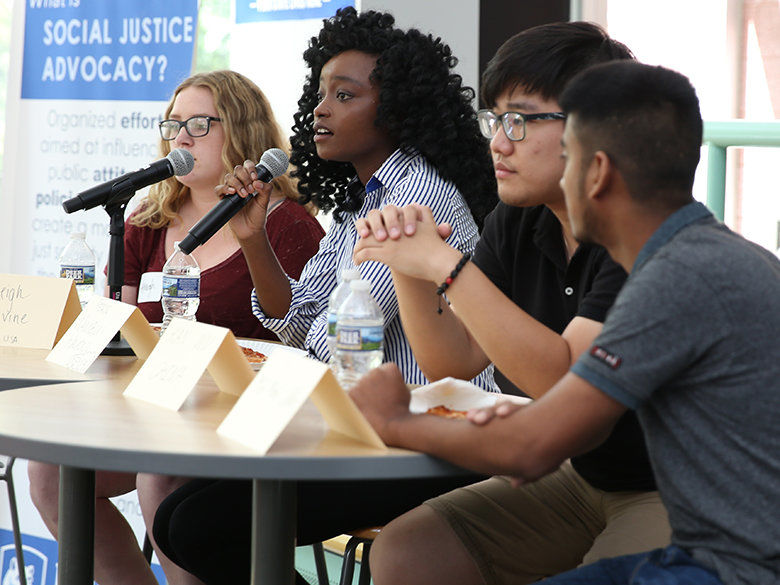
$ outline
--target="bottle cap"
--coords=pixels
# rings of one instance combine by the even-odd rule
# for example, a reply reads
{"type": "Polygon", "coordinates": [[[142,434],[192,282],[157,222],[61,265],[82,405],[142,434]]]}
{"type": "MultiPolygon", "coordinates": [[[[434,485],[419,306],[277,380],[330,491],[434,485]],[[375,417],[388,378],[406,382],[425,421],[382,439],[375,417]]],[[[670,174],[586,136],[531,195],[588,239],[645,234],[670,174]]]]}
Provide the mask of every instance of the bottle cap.
{"type": "Polygon", "coordinates": [[[78,239],[85,240],[86,236],[86,232],[72,232],[71,235],[71,239],[78,239]]]}
{"type": "Polygon", "coordinates": [[[359,279],[350,281],[350,286],[351,290],[356,291],[370,291],[371,285],[370,281],[362,279],[359,279]]]}

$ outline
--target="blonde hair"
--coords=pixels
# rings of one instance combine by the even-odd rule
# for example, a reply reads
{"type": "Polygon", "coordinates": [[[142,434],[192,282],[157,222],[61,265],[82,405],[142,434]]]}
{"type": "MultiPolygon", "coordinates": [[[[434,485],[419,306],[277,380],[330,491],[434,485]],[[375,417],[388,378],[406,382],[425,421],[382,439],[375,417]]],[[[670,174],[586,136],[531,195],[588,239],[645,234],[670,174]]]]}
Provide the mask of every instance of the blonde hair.
{"type": "MultiPolygon", "coordinates": [[[[177,87],[164,114],[165,119],[169,118],[175,100],[181,91],[190,87],[202,87],[211,90],[218,116],[224,129],[225,139],[221,155],[225,173],[231,172],[236,164],[240,164],[247,159],[257,160],[264,150],[275,147],[289,153],[289,147],[275,118],[268,100],[258,86],[246,77],[234,71],[223,70],[195,74],[184,81],[177,87]]],[[[189,188],[178,181],[174,176],[152,186],[131,220],[134,225],[156,229],[166,227],[177,218],[179,210],[189,192],[189,188]]],[[[273,188],[287,198],[298,201],[299,196],[296,183],[287,173],[273,180],[273,188]]],[[[160,139],[160,149],[163,157],[171,152],[171,142],[160,139]]],[[[306,205],[307,211],[312,215],[316,215],[317,207],[306,205]]]]}

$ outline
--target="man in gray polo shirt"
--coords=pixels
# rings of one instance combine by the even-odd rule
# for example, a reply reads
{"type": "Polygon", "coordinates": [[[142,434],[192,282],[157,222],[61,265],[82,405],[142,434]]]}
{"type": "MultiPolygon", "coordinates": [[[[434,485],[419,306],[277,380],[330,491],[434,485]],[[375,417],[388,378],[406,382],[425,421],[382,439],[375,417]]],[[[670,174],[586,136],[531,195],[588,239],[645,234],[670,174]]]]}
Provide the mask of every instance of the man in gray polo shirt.
{"type": "Polygon", "coordinates": [[[471,423],[408,413],[409,394],[397,372],[388,364],[365,377],[351,395],[388,444],[422,450],[485,473],[512,475],[518,482],[530,482],[552,471],[568,457],[598,445],[626,409],[636,409],[645,435],[660,492],[674,529],[670,548],[606,560],[547,579],[544,585],[621,584],[771,585],[780,582],[780,526],[775,509],[780,498],[780,344],[780,264],[773,254],[743,239],[715,220],[704,206],[692,200],[691,192],[702,136],[702,123],[695,91],[685,77],[669,70],[630,62],[614,62],[591,68],[574,78],[559,100],[568,116],[563,138],[566,163],[562,183],[574,235],[578,240],[599,243],[631,274],[593,345],[548,394],[526,407],[505,405],[470,414],[471,423]],[[466,446],[476,442],[489,446],[478,458],[466,446]]]}

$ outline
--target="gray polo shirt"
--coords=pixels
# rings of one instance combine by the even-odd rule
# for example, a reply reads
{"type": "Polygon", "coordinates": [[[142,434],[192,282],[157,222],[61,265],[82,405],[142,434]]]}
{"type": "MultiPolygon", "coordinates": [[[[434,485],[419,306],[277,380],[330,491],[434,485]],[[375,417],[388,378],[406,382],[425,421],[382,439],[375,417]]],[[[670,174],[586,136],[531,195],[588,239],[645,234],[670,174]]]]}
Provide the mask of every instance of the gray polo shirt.
{"type": "Polygon", "coordinates": [[[572,367],[574,372],[626,406],[637,411],[643,429],[661,495],[668,510],[673,531],[673,543],[689,551],[700,563],[717,571],[725,585],[775,585],[780,582],[780,326],[780,262],[774,255],[736,234],[715,220],[703,204],[691,203],[668,218],[645,244],[593,347],[572,367]]]}

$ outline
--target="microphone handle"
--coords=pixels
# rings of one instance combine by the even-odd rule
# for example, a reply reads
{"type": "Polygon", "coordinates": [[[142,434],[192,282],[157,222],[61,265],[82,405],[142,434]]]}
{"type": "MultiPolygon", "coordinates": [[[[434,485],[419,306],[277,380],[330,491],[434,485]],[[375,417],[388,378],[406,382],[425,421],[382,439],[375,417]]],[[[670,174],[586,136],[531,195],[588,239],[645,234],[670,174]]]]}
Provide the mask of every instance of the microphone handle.
{"type": "Polygon", "coordinates": [[[117,178],[86,190],[63,202],[62,206],[66,213],[71,213],[82,209],[88,210],[100,205],[104,205],[120,190],[130,195],[127,200],[138,190],[166,179],[174,175],[174,167],[168,159],[164,158],[136,171],[127,173],[117,178]]]}
{"type": "MultiPolygon", "coordinates": [[[[197,223],[190,229],[188,234],[181,242],[179,247],[185,254],[189,254],[198,246],[206,242],[257,194],[252,192],[245,199],[236,193],[225,197],[197,223]]],[[[275,178],[272,172],[261,161],[255,167],[259,180],[266,183],[270,183],[275,178]]]]}
{"type": "Polygon", "coordinates": [[[197,223],[190,229],[188,234],[181,242],[179,248],[186,254],[190,254],[197,246],[201,245],[207,241],[255,196],[255,194],[249,194],[245,199],[235,193],[225,197],[197,223]]]}

